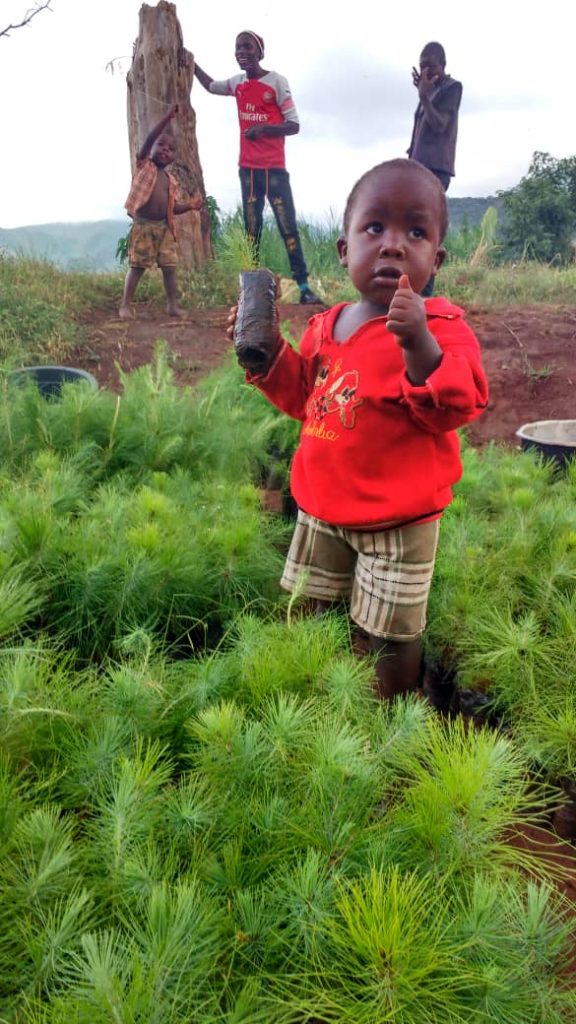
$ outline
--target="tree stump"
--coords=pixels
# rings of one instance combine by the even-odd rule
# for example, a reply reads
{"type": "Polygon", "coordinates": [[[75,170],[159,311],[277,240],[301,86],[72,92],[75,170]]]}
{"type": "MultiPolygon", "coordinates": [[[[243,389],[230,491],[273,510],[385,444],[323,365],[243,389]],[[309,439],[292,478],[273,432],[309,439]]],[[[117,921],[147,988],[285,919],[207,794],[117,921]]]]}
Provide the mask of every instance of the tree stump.
{"type": "MultiPolygon", "coordinates": [[[[139,34],[134,46],[131,68],[127,75],[128,130],[132,173],[136,167],[137,154],[149,131],[174,103],[179,104],[179,112],[171,124],[176,144],[176,159],[169,169],[179,182],[182,202],[193,196],[206,198],[202,170],[199,158],[196,136],[196,116],[189,99],[193,81],[194,61],[192,54],[184,49],[182,31],[177,17],[175,4],[161,0],[155,7],[143,3],[139,13],[139,34]]],[[[180,260],[183,265],[196,268],[213,255],[208,211],[205,206],[200,212],[192,211],[176,217],[176,235],[180,260]]]]}

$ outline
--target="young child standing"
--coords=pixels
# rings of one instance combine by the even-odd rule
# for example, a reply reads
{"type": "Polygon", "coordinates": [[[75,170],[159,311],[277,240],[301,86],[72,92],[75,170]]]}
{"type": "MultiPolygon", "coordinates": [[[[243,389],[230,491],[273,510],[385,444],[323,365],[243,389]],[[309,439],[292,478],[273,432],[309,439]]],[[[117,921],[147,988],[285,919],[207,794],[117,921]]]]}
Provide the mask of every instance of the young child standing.
{"type": "Polygon", "coordinates": [[[276,72],[266,70],[259,64],[264,55],[264,42],[261,36],[247,29],[236,37],[235,56],[242,73],[222,81],[216,81],[195,63],[194,74],[205,89],[214,94],[233,96],[237,103],[240,131],[240,145],[239,168],[245,229],[252,242],[256,259],[259,255],[265,199],[269,201],[286,248],[292,275],[299,287],[301,304],[322,305],[322,300],[313,293],[308,284],[308,271],[302,249],[289,177],[285,164],[285,137],[299,133],[298,115],[286,78],[276,72]]]}
{"type": "Polygon", "coordinates": [[[158,265],[162,272],[167,301],[168,314],[179,317],[181,311],[178,306],[176,271],[178,259],[175,231],[174,216],[202,208],[202,199],[194,199],[182,204],[176,201],[178,182],[165,168],[174,161],[176,151],[174,138],[167,129],[170,122],[178,112],[178,105],[173,105],[169,111],[150,131],[138,153],[137,164],[125,208],[133,220],[130,235],[128,256],[130,269],[127,273],[119,315],[123,320],[133,317],[130,305],[141,277],[147,268],[158,265]]]}
{"type": "MultiPolygon", "coordinates": [[[[244,362],[248,378],[281,410],[303,423],[291,471],[291,490],[300,511],[281,582],[287,590],[297,589],[315,599],[319,612],[346,598],[352,619],[367,634],[376,659],[379,695],[385,699],[415,689],[419,684],[422,638],[442,512],[462,471],[457,429],[478,417],[487,404],[487,384],[476,339],[459,308],[443,298],[423,299],[419,292],[445,259],[442,243],[447,227],[446,197],[439,181],[427,168],[412,160],[392,160],[372,168],[354,186],[345,207],[344,232],[337,243],[339,258],[360,295],[357,302],[342,303],[311,318],[297,351],[279,336],[265,373],[257,374],[244,362]]],[[[229,333],[233,333],[236,311],[231,311],[229,333]]]]}

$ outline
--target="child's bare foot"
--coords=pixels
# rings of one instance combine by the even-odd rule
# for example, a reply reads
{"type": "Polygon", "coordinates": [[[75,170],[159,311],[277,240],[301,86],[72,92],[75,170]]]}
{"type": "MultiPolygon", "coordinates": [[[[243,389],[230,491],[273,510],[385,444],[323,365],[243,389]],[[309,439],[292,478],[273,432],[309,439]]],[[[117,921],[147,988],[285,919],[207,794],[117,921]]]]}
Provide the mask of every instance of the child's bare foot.
{"type": "Polygon", "coordinates": [[[134,319],[134,314],[130,307],[126,305],[121,305],[119,309],[118,314],[120,318],[125,320],[130,319],[134,319]]]}
{"type": "Polygon", "coordinates": [[[184,311],[179,306],[175,305],[168,305],[167,309],[168,313],[171,317],[182,318],[184,315],[184,311]]]}

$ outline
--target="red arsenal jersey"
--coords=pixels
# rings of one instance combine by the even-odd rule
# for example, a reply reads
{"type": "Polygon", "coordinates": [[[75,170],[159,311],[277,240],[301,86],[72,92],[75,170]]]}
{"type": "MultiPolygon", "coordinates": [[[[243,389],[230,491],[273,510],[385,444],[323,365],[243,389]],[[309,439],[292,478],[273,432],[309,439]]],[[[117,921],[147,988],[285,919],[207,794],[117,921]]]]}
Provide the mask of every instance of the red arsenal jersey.
{"type": "Polygon", "coordinates": [[[272,71],[257,79],[249,79],[244,72],[222,82],[213,81],[210,86],[210,91],[217,94],[235,96],[237,104],[240,132],[240,152],[239,163],[241,167],[257,169],[285,168],[285,138],[263,136],[257,139],[247,139],[244,133],[250,127],[256,125],[278,125],[288,121],[298,123],[298,116],[287,80],[281,75],[272,71]]]}

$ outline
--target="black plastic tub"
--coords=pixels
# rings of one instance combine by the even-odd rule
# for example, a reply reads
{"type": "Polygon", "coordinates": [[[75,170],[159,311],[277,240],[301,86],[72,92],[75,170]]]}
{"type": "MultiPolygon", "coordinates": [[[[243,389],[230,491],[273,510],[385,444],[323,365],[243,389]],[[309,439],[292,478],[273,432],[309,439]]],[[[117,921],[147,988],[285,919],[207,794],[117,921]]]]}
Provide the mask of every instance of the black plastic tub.
{"type": "Polygon", "coordinates": [[[576,420],[545,420],[525,424],[515,433],[520,439],[522,450],[535,450],[545,458],[554,461],[559,468],[563,469],[570,459],[576,458],[576,420]]]}
{"type": "Polygon", "coordinates": [[[11,384],[24,385],[30,380],[34,382],[43,396],[48,397],[59,397],[63,383],[76,383],[82,381],[87,382],[94,391],[98,390],[98,382],[90,373],[84,370],[70,367],[50,365],[17,368],[9,373],[8,379],[11,384]]]}

